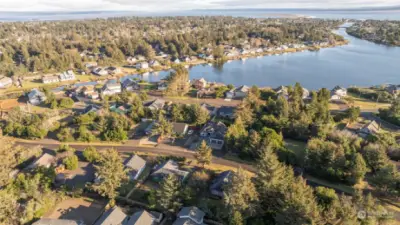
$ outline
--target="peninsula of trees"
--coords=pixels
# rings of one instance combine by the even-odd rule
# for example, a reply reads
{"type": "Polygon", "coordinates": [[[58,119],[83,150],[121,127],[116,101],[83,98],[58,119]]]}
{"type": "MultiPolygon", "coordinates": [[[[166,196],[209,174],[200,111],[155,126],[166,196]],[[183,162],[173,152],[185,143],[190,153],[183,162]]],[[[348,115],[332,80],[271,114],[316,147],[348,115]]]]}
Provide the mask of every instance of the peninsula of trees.
{"type": "Polygon", "coordinates": [[[347,33],[358,38],[381,44],[392,46],[400,46],[400,21],[390,21],[384,20],[386,21],[372,20],[367,20],[365,21],[359,21],[353,24],[351,27],[347,28],[347,33]]]}

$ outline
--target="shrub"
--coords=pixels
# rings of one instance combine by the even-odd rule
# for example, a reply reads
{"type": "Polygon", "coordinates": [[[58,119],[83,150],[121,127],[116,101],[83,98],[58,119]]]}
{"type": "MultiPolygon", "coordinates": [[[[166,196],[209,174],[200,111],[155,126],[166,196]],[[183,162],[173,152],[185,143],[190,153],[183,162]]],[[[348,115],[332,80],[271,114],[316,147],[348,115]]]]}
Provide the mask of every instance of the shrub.
{"type": "Polygon", "coordinates": [[[71,170],[77,169],[78,167],[78,157],[76,155],[72,155],[67,157],[63,160],[63,164],[64,164],[66,169],[71,170]]]}

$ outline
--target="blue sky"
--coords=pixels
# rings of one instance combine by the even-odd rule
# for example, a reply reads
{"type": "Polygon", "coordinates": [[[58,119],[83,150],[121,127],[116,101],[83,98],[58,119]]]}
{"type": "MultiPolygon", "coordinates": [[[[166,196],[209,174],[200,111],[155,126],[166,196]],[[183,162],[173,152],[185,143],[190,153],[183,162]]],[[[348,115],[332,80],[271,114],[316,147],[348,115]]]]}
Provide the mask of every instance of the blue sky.
{"type": "Polygon", "coordinates": [[[117,10],[148,11],[164,11],[177,10],[200,9],[215,9],[246,8],[348,8],[369,7],[392,6],[400,5],[400,0],[0,0],[0,11],[80,11],[103,10],[117,10]]]}

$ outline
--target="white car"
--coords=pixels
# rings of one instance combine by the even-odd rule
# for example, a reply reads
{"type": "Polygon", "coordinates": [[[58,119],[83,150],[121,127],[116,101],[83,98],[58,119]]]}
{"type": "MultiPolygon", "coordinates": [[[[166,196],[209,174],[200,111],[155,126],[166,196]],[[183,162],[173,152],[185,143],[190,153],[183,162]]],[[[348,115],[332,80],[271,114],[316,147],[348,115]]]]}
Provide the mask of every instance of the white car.
{"type": "Polygon", "coordinates": [[[192,135],[194,131],[193,130],[189,130],[188,133],[188,135],[192,135]]]}

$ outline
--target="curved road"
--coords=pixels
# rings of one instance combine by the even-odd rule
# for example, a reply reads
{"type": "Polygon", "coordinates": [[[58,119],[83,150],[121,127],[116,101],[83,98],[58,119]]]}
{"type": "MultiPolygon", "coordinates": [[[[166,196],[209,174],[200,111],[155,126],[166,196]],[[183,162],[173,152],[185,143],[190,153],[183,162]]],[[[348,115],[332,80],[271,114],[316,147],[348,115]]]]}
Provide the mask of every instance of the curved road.
{"type": "MultiPolygon", "coordinates": [[[[102,145],[90,144],[70,144],[68,145],[78,150],[82,150],[89,146],[94,146],[100,150],[109,148],[113,148],[120,152],[137,152],[150,153],[162,155],[167,155],[171,156],[184,157],[190,159],[194,159],[194,152],[187,150],[183,148],[175,147],[170,148],[150,147],[141,147],[125,145],[108,145],[100,144],[102,145]]],[[[255,168],[252,166],[247,164],[231,161],[217,156],[213,156],[212,163],[214,164],[232,167],[236,168],[240,167],[249,171],[255,172],[255,168]]],[[[49,149],[57,149],[61,143],[46,143],[42,141],[30,141],[16,140],[16,144],[27,147],[31,147],[39,145],[43,147],[49,149]]]]}

